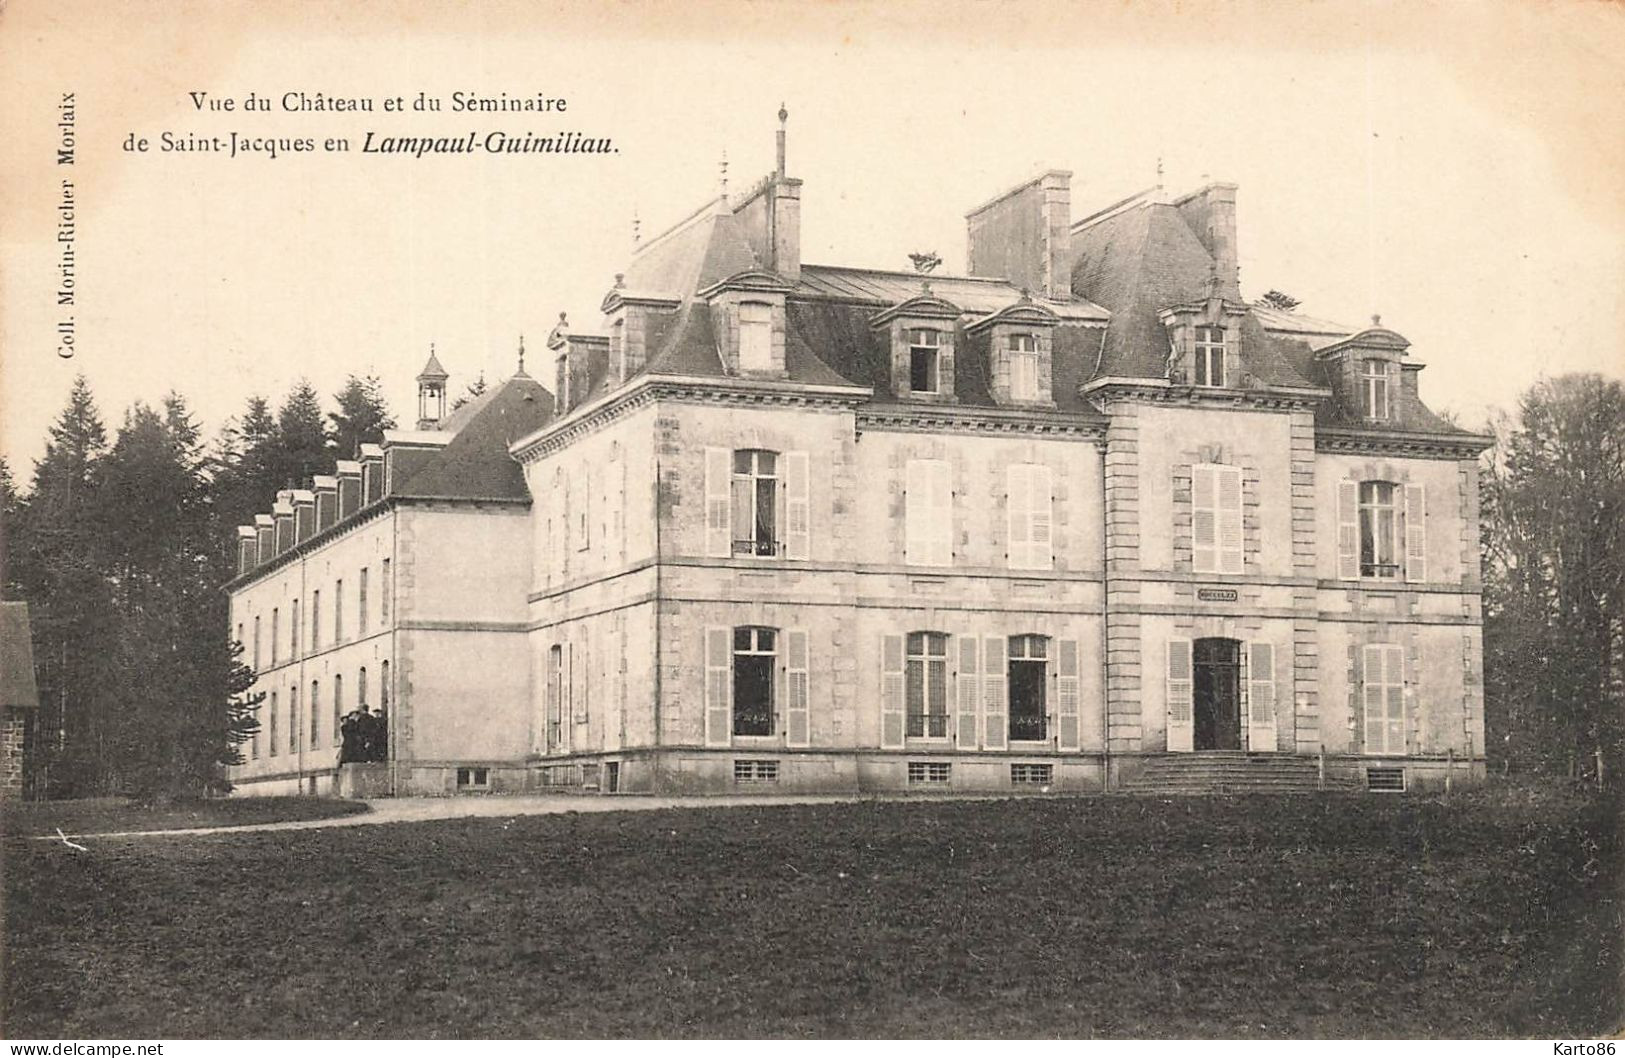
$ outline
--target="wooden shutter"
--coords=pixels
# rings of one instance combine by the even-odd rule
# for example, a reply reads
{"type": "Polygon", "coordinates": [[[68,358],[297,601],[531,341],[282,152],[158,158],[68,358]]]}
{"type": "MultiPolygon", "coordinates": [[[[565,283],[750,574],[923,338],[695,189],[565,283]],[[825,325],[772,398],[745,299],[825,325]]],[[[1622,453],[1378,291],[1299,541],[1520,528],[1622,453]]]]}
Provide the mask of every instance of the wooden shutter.
{"type": "Polygon", "coordinates": [[[808,640],[807,631],[792,628],[785,633],[786,649],[786,676],[787,690],[786,699],[787,745],[791,747],[805,747],[810,745],[810,702],[808,640]]]}
{"type": "Polygon", "coordinates": [[[705,686],[704,739],[707,746],[726,746],[731,743],[732,693],[732,629],[727,627],[709,627],[705,633],[705,686]]]}
{"type": "Polygon", "coordinates": [[[1338,490],[1337,508],[1338,524],[1337,540],[1338,552],[1338,579],[1357,580],[1360,574],[1360,536],[1358,502],[1358,483],[1354,481],[1340,481],[1337,486],[1338,490]]]}
{"type": "Polygon", "coordinates": [[[1219,556],[1219,571],[1228,574],[1240,574],[1244,565],[1243,530],[1242,472],[1240,467],[1220,467],[1215,469],[1218,505],[1217,513],[1219,556]]]}
{"type": "Polygon", "coordinates": [[[1048,466],[1030,465],[1029,472],[1030,502],[1029,506],[1030,546],[1031,568],[1048,569],[1053,568],[1053,490],[1051,470],[1048,466]]]}
{"type": "Polygon", "coordinates": [[[975,749],[978,745],[978,718],[981,687],[979,673],[979,639],[974,635],[963,635],[958,637],[959,655],[956,690],[957,694],[957,749],[975,749]]]}
{"type": "Polygon", "coordinates": [[[984,723],[983,734],[985,747],[989,749],[1006,749],[1008,737],[1007,714],[1007,684],[1006,653],[1007,641],[1001,637],[986,637],[984,641],[984,723]]]}
{"type": "Polygon", "coordinates": [[[904,743],[905,698],[905,670],[904,637],[897,635],[884,635],[882,643],[881,705],[881,747],[901,749],[904,743]]]}
{"type": "Polygon", "coordinates": [[[1386,735],[1384,752],[1391,754],[1402,754],[1406,752],[1403,657],[1403,649],[1395,644],[1383,648],[1386,658],[1384,670],[1386,735]]]}
{"type": "Polygon", "coordinates": [[[952,491],[950,476],[950,465],[944,461],[933,461],[931,465],[932,495],[930,522],[932,529],[932,565],[949,566],[953,564],[953,524],[952,491]]]}
{"type": "Polygon", "coordinates": [[[1248,749],[1255,752],[1274,752],[1277,748],[1277,688],[1275,678],[1275,660],[1273,643],[1254,641],[1248,645],[1248,680],[1249,708],[1248,749]]]}
{"type": "Polygon", "coordinates": [[[1031,492],[1030,465],[1017,463],[1007,467],[1007,490],[1005,500],[1008,539],[1007,548],[1007,560],[1010,568],[1019,569],[1031,568],[1031,535],[1030,498],[1031,492]]]}
{"type": "Polygon", "coordinates": [[[810,472],[808,452],[792,450],[785,455],[785,472],[786,496],[785,527],[786,557],[793,559],[806,559],[810,557],[810,521],[809,482],[810,472]]]}
{"type": "Polygon", "coordinates": [[[1081,728],[1079,677],[1079,645],[1077,640],[1063,639],[1058,641],[1057,706],[1058,748],[1063,751],[1080,749],[1081,744],[1081,728]]]}
{"type": "Polygon", "coordinates": [[[727,448],[707,447],[705,451],[705,506],[706,516],[705,539],[705,554],[710,557],[727,557],[731,555],[731,510],[732,452],[727,448]]]}
{"type": "Polygon", "coordinates": [[[1193,571],[1200,573],[1218,571],[1218,525],[1216,468],[1208,465],[1194,465],[1192,469],[1192,527],[1193,571]]]}
{"type": "Polygon", "coordinates": [[[1362,651],[1362,697],[1364,729],[1364,750],[1368,753],[1385,753],[1385,734],[1384,717],[1385,707],[1384,684],[1385,647],[1381,645],[1366,645],[1362,651]]]}
{"type": "Polygon", "coordinates": [[[1166,680],[1167,749],[1172,752],[1189,752],[1193,750],[1194,729],[1193,714],[1193,676],[1192,643],[1190,639],[1177,638],[1168,640],[1167,649],[1166,680]]]}
{"type": "Polygon", "coordinates": [[[561,653],[561,740],[566,751],[573,746],[576,739],[573,720],[575,672],[573,643],[563,642],[561,653]]]}
{"type": "Polygon", "coordinates": [[[1423,485],[1418,484],[1408,484],[1404,487],[1405,519],[1405,579],[1409,582],[1424,582],[1427,576],[1426,565],[1425,498],[1423,485]]]}
{"type": "Polygon", "coordinates": [[[924,460],[909,460],[906,467],[905,488],[905,560],[906,564],[926,564],[928,560],[928,522],[930,515],[930,487],[928,465],[924,460]]]}

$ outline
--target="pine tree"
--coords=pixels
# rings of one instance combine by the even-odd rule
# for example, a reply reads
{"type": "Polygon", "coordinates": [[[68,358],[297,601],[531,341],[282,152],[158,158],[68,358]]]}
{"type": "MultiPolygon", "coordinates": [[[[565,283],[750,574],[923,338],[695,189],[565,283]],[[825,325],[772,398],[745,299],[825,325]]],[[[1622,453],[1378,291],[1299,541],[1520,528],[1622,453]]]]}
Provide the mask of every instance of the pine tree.
{"type": "Polygon", "coordinates": [[[485,394],[489,388],[482,370],[475,380],[466,387],[465,393],[457,398],[452,405],[452,410],[456,410],[473,400],[485,394]]]}
{"type": "Polygon", "coordinates": [[[360,444],[380,444],[385,430],[395,429],[396,423],[387,406],[379,377],[372,375],[359,377],[352,374],[348,376],[343,387],[334,397],[339,411],[329,414],[337,458],[348,460],[357,459],[360,444]]]}
{"type": "Polygon", "coordinates": [[[308,382],[301,379],[294,386],[278,411],[275,442],[271,462],[277,488],[304,488],[314,475],[331,473],[336,451],[330,446],[318,397],[308,382]]]}

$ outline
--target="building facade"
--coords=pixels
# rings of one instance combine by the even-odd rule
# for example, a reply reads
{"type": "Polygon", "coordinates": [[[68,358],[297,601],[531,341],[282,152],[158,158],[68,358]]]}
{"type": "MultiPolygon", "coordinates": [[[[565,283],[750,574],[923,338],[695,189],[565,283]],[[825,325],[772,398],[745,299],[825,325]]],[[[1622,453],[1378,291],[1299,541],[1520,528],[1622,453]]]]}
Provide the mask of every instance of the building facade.
{"type": "MultiPolygon", "coordinates": [[[[1407,340],[1379,323],[1353,329],[1243,300],[1237,268],[1236,187],[1217,183],[1178,198],[1155,189],[1074,220],[1069,173],[1047,172],[967,214],[969,277],[803,264],[800,257],[801,182],[785,173],[782,126],[778,169],[741,196],[717,198],[638,249],[605,298],[597,332],[553,331],[553,394],[536,393],[537,421],[488,456],[514,475],[501,503],[426,494],[419,474],[395,489],[389,461],[455,450],[477,417],[391,437],[378,453],[380,490],[334,527],[300,536],[300,492],[242,538],[257,560],[234,589],[234,620],[272,621],[297,597],[314,613],[359,589],[336,584],[392,559],[395,613],[316,656],[260,656],[286,716],[295,691],[391,658],[394,789],[582,788],[609,791],[1091,790],[1117,786],[1158,756],[1219,752],[1314,757],[1338,775],[1413,786],[1484,771],[1476,461],[1487,440],[1454,428],[1423,405],[1407,340]],[[290,550],[275,550],[289,515],[290,550]]],[[[261,755],[237,779],[282,774],[261,755]]]]}

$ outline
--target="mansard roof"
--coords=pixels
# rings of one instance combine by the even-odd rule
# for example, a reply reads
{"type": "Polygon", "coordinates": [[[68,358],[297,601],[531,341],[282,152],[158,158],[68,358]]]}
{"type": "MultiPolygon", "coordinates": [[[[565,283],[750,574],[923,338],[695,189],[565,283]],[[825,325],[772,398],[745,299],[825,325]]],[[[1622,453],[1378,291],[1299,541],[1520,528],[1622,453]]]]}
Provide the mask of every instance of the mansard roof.
{"type": "Polygon", "coordinates": [[[404,482],[395,482],[388,495],[410,498],[469,499],[529,501],[530,497],[520,466],[508,456],[508,445],[543,426],[552,416],[553,397],[539,382],[527,376],[514,376],[458,410],[469,413],[457,426],[454,437],[404,482]]]}
{"type": "MultiPolygon", "coordinates": [[[[942,275],[811,264],[803,265],[795,296],[806,299],[828,298],[845,302],[870,304],[881,308],[895,305],[919,294],[922,280],[928,281],[933,295],[975,316],[995,312],[1019,300],[1023,294],[1019,288],[1002,278],[942,275]]],[[[1109,314],[1102,306],[1082,298],[1062,301],[1034,298],[1066,322],[1105,322],[1109,314]]]]}

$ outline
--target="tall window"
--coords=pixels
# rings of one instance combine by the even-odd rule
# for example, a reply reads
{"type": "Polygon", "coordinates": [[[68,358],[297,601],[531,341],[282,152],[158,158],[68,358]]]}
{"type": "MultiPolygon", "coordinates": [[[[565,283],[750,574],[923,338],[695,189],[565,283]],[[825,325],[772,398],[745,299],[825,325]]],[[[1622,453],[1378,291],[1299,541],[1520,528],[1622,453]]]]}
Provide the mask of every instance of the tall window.
{"type": "Polygon", "coordinates": [[[1195,384],[1199,386],[1224,387],[1226,376],[1224,329],[1217,327],[1196,327],[1195,332],[1195,384]]]}
{"type": "Polygon", "coordinates": [[[391,702],[390,661],[384,660],[381,665],[380,683],[379,687],[381,711],[387,716],[391,702]]]}
{"type": "Polygon", "coordinates": [[[774,734],[774,678],[776,651],[776,633],[774,629],[757,627],[738,627],[733,632],[733,735],[765,736],[774,734]]]}
{"type": "Polygon", "coordinates": [[[319,681],[313,680],[311,684],[308,706],[310,717],[309,745],[313,750],[319,746],[319,720],[320,716],[319,695],[319,681]]]}
{"type": "Polygon", "coordinates": [[[1359,484],[1360,571],[1362,576],[1390,578],[1397,576],[1398,568],[1395,550],[1395,485],[1386,482],[1366,481],[1359,484]]]}
{"type": "Polygon", "coordinates": [[[391,560],[385,557],[382,561],[382,568],[380,588],[381,620],[387,624],[390,617],[392,587],[391,576],[391,560]]]}
{"type": "Polygon", "coordinates": [[[363,666],[358,670],[357,691],[357,708],[363,712],[368,711],[367,696],[368,690],[367,669],[363,666]]]}
{"type": "Polygon", "coordinates": [[[270,660],[273,667],[278,663],[279,653],[279,612],[278,608],[273,608],[271,627],[271,639],[270,660]]]}
{"type": "Polygon", "coordinates": [[[1401,754],[1405,752],[1403,650],[1398,645],[1372,644],[1363,648],[1363,691],[1364,739],[1366,752],[1377,754],[1401,754]]]}
{"type": "Polygon", "coordinates": [[[732,488],[733,553],[747,555],[773,555],[777,553],[776,538],[776,512],[778,481],[777,455],[773,452],[758,450],[739,450],[734,453],[732,488]]]}
{"type": "Polygon", "coordinates": [[[1009,387],[1011,398],[1017,400],[1034,400],[1038,398],[1038,341],[1036,335],[1018,334],[1010,338],[1009,359],[1010,380],[1009,387]]]}
{"type": "Polygon", "coordinates": [[[300,655],[300,601],[296,599],[291,602],[290,625],[290,659],[297,659],[300,655]]]}
{"type": "Polygon", "coordinates": [[[1036,634],[1010,637],[1008,659],[1009,735],[1010,741],[1043,741],[1047,736],[1047,639],[1036,634]]]}
{"type": "Polygon", "coordinates": [[[358,622],[360,634],[364,635],[368,632],[369,620],[368,602],[369,572],[368,567],[363,567],[360,571],[358,586],[358,622]]]}
{"type": "Polygon", "coordinates": [[[1194,572],[1238,574],[1244,572],[1243,493],[1242,471],[1240,467],[1211,464],[1192,465],[1192,559],[1194,572]]]}
{"type": "Polygon", "coordinates": [[[287,729],[287,749],[290,754],[296,753],[298,748],[299,722],[299,708],[298,687],[294,686],[290,688],[289,709],[289,715],[287,729]]]}
{"type": "Polygon", "coordinates": [[[268,744],[270,756],[276,756],[278,752],[278,693],[273,690],[270,697],[268,744]]]}
{"type": "Polygon", "coordinates": [[[311,648],[312,654],[320,648],[320,593],[317,589],[312,596],[312,603],[309,611],[311,619],[311,648]]]}
{"type": "Polygon", "coordinates": [[[344,638],[343,619],[343,582],[341,578],[335,581],[333,604],[334,608],[334,625],[333,634],[335,643],[342,642],[344,638]]]}
{"type": "Polygon", "coordinates": [[[1389,390],[1388,365],[1386,361],[1379,359],[1364,359],[1361,365],[1361,380],[1362,410],[1365,417],[1371,419],[1387,419],[1389,415],[1389,390]]]}
{"type": "Polygon", "coordinates": [[[261,650],[260,617],[256,614],[253,624],[253,636],[252,655],[254,668],[257,674],[261,666],[261,650]]]}
{"type": "Polygon", "coordinates": [[[561,644],[553,644],[549,651],[546,689],[547,731],[547,743],[549,751],[557,751],[562,745],[563,661],[563,648],[561,644]]]}
{"type": "Polygon", "coordinates": [[[773,367],[771,346],[772,342],[772,306],[766,303],[746,302],[740,305],[739,318],[739,365],[742,370],[757,371],[769,370],[773,367]]]}
{"type": "Polygon", "coordinates": [[[948,711],[947,706],[947,634],[915,631],[907,636],[905,680],[906,700],[906,732],[908,737],[942,738],[947,736],[948,711]]]}
{"type": "Polygon", "coordinates": [[[917,327],[908,331],[909,351],[910,391],[917,393],[938,393],[940,369],[941,332],[917,327]]]}
{"type": "Polygon", "coordinates": [[[910,459],[906,465],[905,494],[905,560],[909,565],[951,566],[954,560],[953,521],[953,498],[950,464],[944,460],[910,459]]]}
{"type": "Polygon", "coordinates": [[[342,675],[335,675],[333,682],[332,729],[332,736],[335,746],[341,742],[341,734],[343,690],[343,682],[342,675]]]}

